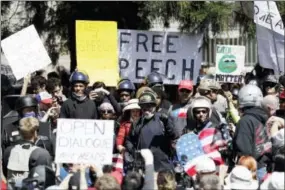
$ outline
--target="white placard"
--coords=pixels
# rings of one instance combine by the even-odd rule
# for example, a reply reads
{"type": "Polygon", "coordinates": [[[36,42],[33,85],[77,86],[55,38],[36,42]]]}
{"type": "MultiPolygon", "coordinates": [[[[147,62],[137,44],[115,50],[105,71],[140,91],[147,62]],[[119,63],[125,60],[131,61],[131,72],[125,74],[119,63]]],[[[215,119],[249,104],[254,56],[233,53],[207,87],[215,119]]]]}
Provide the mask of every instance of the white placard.
{"type": "Polygon", "coordinates": [[[55,163],[73,163],[94,164],[99,167],[101,167],[106,164],[112,164],[113,147],[114,135],[114,121],[110,120],[94,120],[72,119],[58,119],[57,129],[56,146],[56,150],[55,163]]]}
{"type": "Polygon", "coordinates": [[[244,69],[245,59],[245,46],[224,45],[217,45],[216,54],[216,80],[220,82],[231,83],[242,83],[243,81],[243,77],[242,73],[244,69]]]}
{"type": "Polygon", "coordinates": [[[43,68],[50,64],[51,60],[33,24],[32,26],[27,27],[16,33],[8,37],[1,41],[1,47],[16,78],[18,80],[26,76],[30,71],[30,73],[43,68]]]}
{"type": "Polygon", "coordinates": [[[142,82],[147,75],[152,72],[157,72],[165,76],[164,83],[167,84],[177,84],[182,80],[191,80],[195,83],[198,76],[202,60],[202,51],[200,48],[202,44],[203,35],[189,35],[180,33],[168,32],[142,31],[136,30],[119,30],[118,41],[119,39],[119,59],[120,77],[128,77],[132,81],[138,83],[142,82]]]}

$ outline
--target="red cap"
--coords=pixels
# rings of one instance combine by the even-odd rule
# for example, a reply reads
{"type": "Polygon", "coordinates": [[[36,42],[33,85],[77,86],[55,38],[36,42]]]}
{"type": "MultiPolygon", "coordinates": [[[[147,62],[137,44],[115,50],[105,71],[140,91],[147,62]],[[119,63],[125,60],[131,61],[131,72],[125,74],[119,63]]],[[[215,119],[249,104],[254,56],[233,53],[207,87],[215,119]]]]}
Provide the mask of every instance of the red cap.
{"type": "Polygon", "coordinates": [[[193,89],[193,84],[191,80],[183,80],[181,81],[180,81],[179,85],[178,90],[185,89],[192,91],[193,89]]]}

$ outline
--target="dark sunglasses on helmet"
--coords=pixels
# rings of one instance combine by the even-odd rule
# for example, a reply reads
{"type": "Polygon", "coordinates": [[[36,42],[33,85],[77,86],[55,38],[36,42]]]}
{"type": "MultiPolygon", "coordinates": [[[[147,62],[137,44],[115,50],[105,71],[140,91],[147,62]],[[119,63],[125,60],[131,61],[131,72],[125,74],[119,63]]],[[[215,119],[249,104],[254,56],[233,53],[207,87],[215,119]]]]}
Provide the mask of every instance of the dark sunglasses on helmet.
{"type": "Polygon", "coordinates": [[[205,114],[209,112],[205,109],[203,110],[194,110],[194,114],[198,114],[202,113],[205,114]]]}

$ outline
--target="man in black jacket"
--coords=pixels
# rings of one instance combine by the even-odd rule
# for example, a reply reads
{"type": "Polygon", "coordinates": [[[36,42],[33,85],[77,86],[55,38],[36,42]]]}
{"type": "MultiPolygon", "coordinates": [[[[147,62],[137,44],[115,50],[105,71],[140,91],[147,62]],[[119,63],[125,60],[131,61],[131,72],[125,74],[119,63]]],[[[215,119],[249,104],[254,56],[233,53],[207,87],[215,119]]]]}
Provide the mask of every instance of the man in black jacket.
{"type": "Polygon", "coordinates": [[[72,91],[71,98],[63,102],[60,113],[60,118],[64,118],[83,119],[98,119],[98,115],[95,103],[87,97],[85,90],[89,82],[89,78],[88,75],[83,73],[83,72],[76,71],[71,75],[70,79],[70,83],[72,88],[72,91]]]}
{"type": "Polygon", "coordinates": [[[174,131],[174,126],[170,119],[165,118],[161,118],[155,111],[156,107],[156,96],[153,91],[145,91],[140,95],[139,100],[139,104],[142,110],[143,115],[138,122],[132,129],[130,134],[126,140],[126,147],[128,152],[132,154],[137,150],[146,149],[150,149],[154,156],[154,163],[155,171],[158,171],[162,169],[173,169],[173,166],[169,159],[170,153],[170,144],[171,140],[175,140],[178,136],[174,131]]]}
{"type": "Polygon", "coordinates": [[[270,140],[266,131],[266,121],[268,120],[268,116],[265,111],[261,107],[261,103],[263,99],[263,96],[260,88],[254,85],[245,85],[239,92],[238,98],[239,102],[239,107],[241,111],[242,116],[237,125],[236,130],[233,141],[234,149],[238,157],[243,156],[251,156],[255,158],[258,164],[257,176],[260,181],[266,173],[266,167],[269,160],[271,149],[271,144],[270,140]]]}

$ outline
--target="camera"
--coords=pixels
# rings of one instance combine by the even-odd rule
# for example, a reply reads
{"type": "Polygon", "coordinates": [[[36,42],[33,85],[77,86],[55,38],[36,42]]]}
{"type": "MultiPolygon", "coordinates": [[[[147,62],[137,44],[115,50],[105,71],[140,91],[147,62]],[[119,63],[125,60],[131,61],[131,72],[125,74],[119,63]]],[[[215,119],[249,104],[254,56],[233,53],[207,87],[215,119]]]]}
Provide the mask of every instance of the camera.
{"type": "Polygon", "coordinates": [[[143,157],[142,156],[140,151],[138,150],[137,150],[132,153],[126,152],[124,154],[124,168],[126,171],[130,171],[143,172],[144,174],[145,170],[145,162],[143,157]]]}

